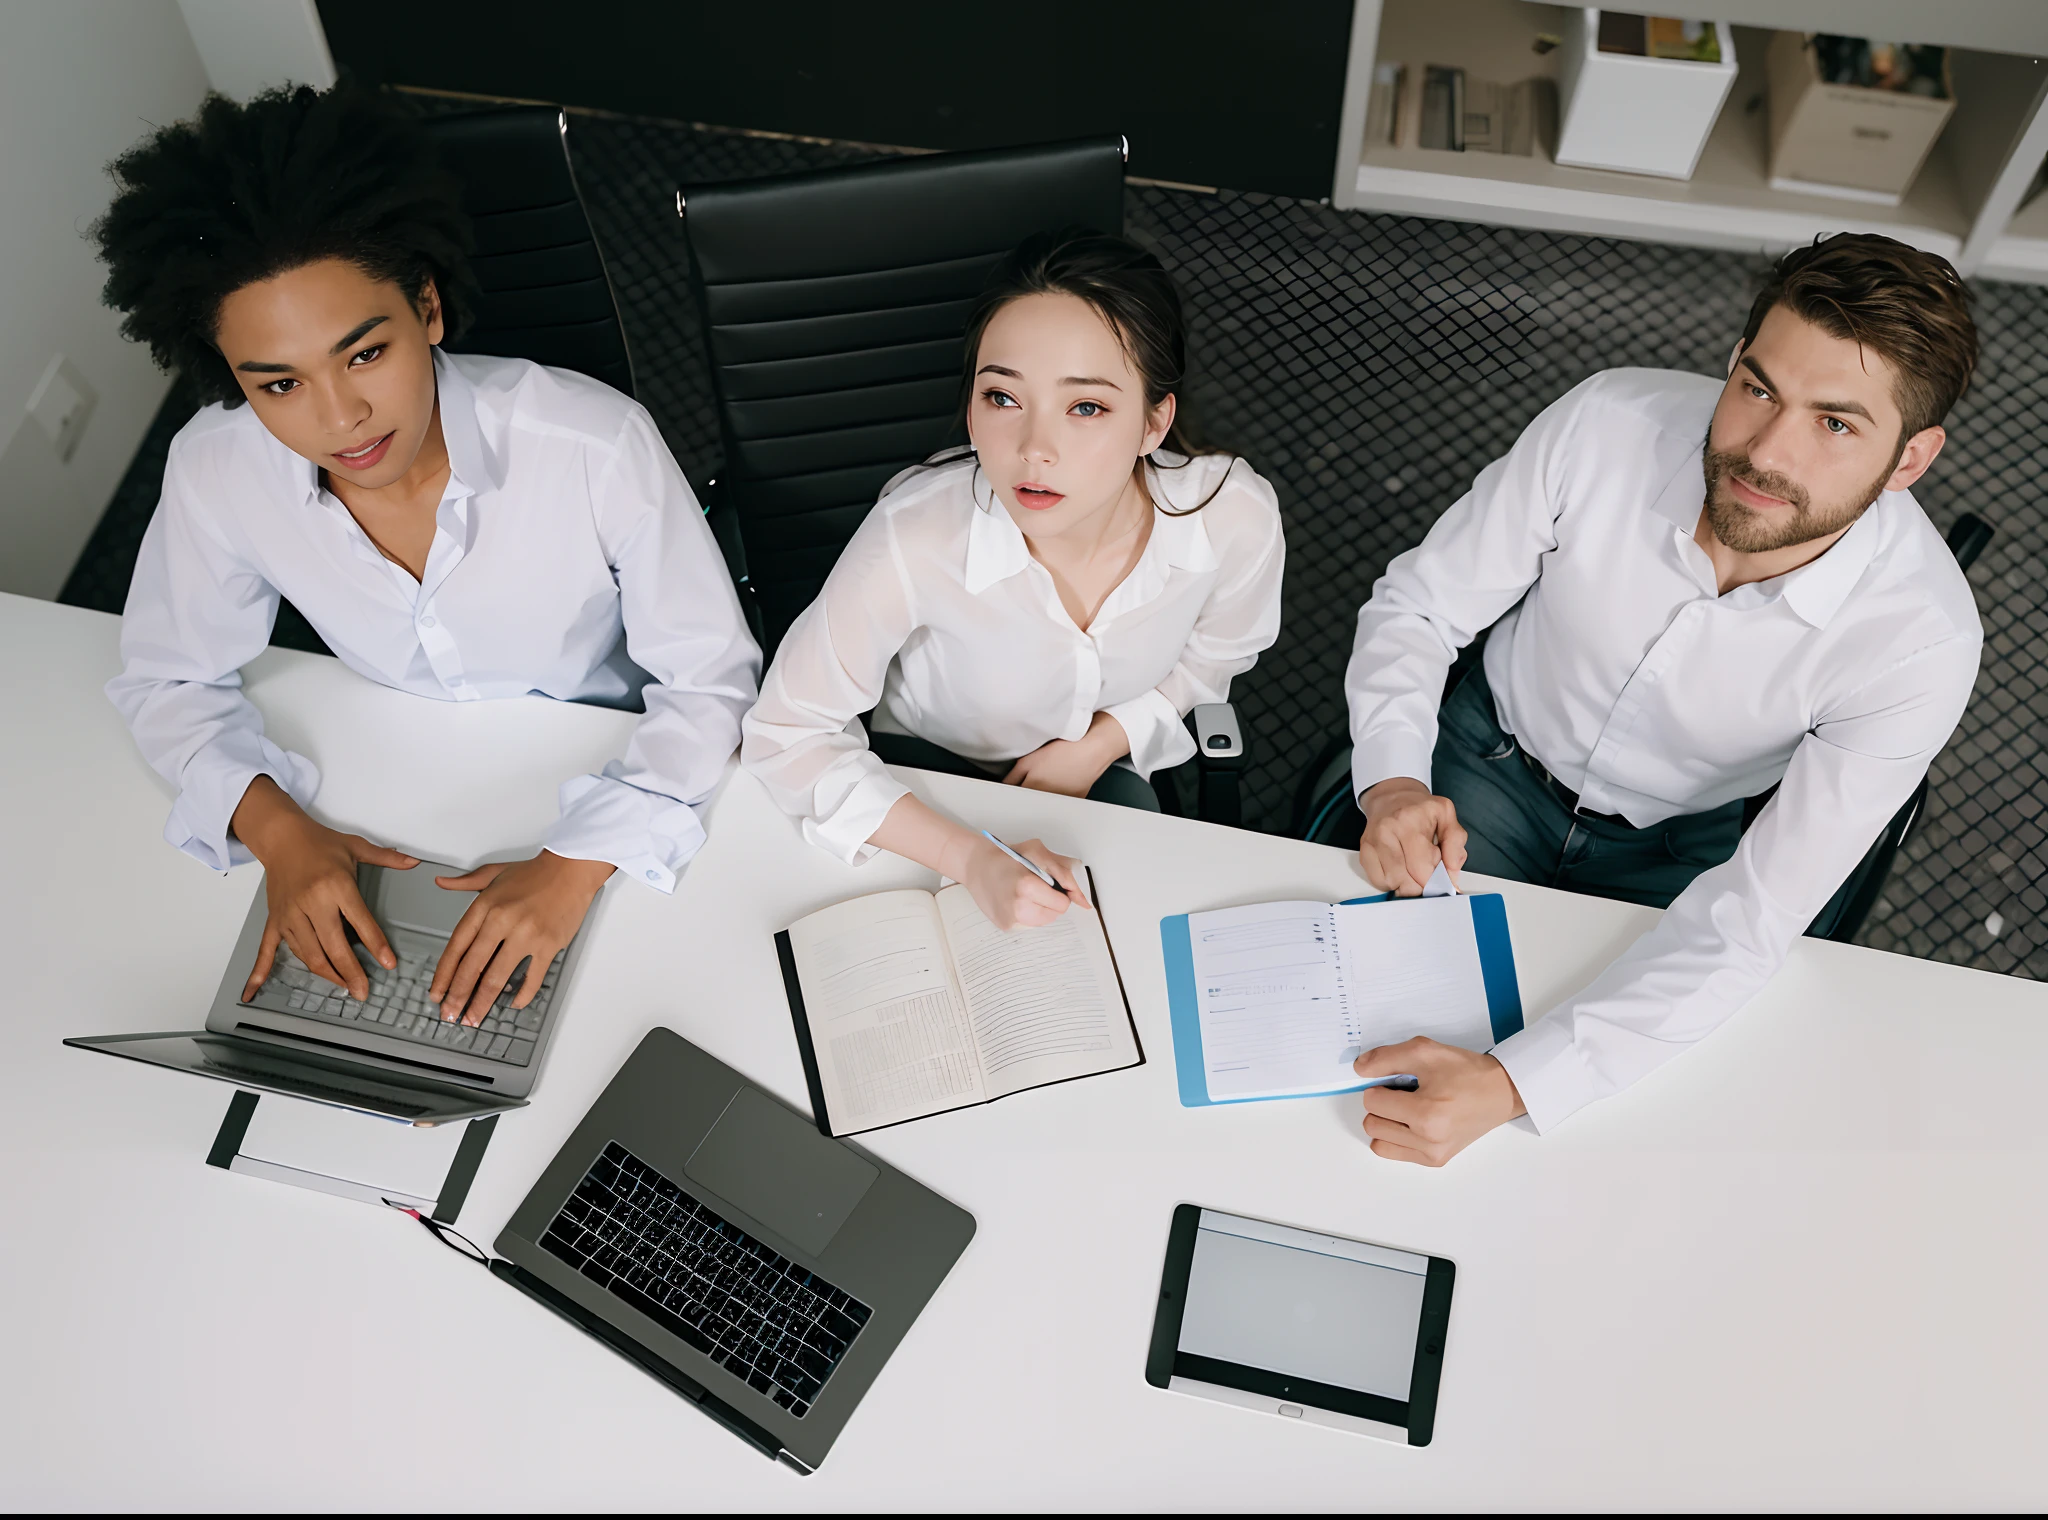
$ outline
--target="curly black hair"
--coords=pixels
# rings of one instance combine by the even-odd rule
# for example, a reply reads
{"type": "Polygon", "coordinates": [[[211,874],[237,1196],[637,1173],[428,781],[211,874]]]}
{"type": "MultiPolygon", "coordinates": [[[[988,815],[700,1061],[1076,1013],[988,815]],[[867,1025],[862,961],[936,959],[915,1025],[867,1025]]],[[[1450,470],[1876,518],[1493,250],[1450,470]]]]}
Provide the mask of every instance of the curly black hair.
{"type": "Polygon", "coordinates": [[[193,120],[160,128],[114,161],[109,170],[119,188],[109,210],[91,230],[110,273],[102,293],[106,304],[124,313],[123,335],[148,346],[160,367],[184,374],[204,400],[240,405],[243,393],[214,342],[221,303],[244,286],[328,257],[346,260],[374,279],[394,281],[417,306],[430,279],[438,290],[447,338],[459,337],[471,318],[476,289],[468,258],[473,241],[456,179],[439,169],[417,120],[392,103],[346,82],[324,92],[304,86],[267,90],[243,104],[210,94],[193,120]]]}

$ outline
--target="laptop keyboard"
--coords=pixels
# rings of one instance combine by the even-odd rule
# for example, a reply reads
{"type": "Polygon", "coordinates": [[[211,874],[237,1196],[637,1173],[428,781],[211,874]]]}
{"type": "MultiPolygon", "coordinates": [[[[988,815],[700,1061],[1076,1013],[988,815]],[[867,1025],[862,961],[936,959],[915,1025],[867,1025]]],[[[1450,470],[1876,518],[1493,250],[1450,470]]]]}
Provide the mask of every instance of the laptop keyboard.
{"type": "Polygon", "coordinates": [[[614,1142],[608,1145],[541,1238],[545,1249],[799,1418],[805,1415],[871,1313],[870,1308],[728,1222],[614,1142]]]}
{"type": "Polygon", "coordinates": [[[359,1004],[342,989],[311,971],[280,943],[271,975],[248,1005],[307,1017],[521,1066],[530,1065],[561,968],[561,956],[550,965],[538,994],[527,1008],[515,1011],[509,1006],[524,983],[525,971],[517,972],[477,1026],[442,1021],[437,1006],[425,1000],[441,951],[441,943],[396,933],[389,936],[399,966],[388,971],[360,949],[357,956],[371,984],[367,1000],[359,1004]]]}

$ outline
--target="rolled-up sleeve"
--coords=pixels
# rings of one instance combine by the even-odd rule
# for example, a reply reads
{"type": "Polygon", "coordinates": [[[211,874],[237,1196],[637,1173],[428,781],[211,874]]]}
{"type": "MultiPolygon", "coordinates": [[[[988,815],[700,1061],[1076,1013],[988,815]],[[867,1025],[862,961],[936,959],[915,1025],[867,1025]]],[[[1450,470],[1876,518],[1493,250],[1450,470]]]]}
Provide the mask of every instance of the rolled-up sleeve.
{"type": "Polygon", "coordinates": [[[886,507],[872,510],[834,566],[818,599],[791,626],[762,685],[761,699],[745,719],[741,761],[785,811],[801,820],[805,837],[848,863],[862,863],[876,852],[867,842],[908,788],[893,778],[868,746],[859,718],[879,702],[889,665],[910,635],[914,621],[909,584],[897,553],[886,507]]]}
{"type": "Polygon", "coordinates": [[[319,772],[308,758],[283,750],[264,736],[261,715],[243,693],[239,669],[267,646],[280,595],[258,570],[206,521],[190,457],[175,443],[166,467],[163,495],[143,539],[124,611],[120,643],[123,669],[105,688],[148,762],[177,792],[163,835],[168,842],[218,872],[254,858],[229,832],[233,813],[256,776],[268,775],[301,805],[310,804],[319,786],[319,772]]]}
{"type": "Polygon", "coordinates": [[[1590,1102],[1613,1094],[1684,1051],[1739,1011],[1779,969],[1790,949],[1876,840],[1956,728],[1976,676],[1981,640],[1971,635],[1928,646],[1867,683],[1800,741],[1778,791],[1728,861],[1699,875],[1674,901],[1659,922],[1582,991],[1492,1051],[1511,1076],[1537,1129],[1547,1131],[1590,1102]]]}
{"type": "Polygon", "coordinates": [[[634,408],[622,430],[611,462],[593,488],[597,532],[618,586],[628,654],[655,679],[642,690],[645,709],[621,758],[562,784],[560,817],[542,841],[548,850],[569,857],[607,861],[634,879],[667,893],[706,839],[701,813],[739,742],[741,719],[756,696],[761,661],[718,547],[688,484],[645,410],[634,408]]]}
{"type": "Polygon", "coordinates": [[[1391,777],[1410,777],[1429,784],[1444,682],[1457,653],[1514,606],[1540,575],[1542,554],[1556,547],[1556,522],[1563,505],[1571,436],[1582,409],[1584,385],[1560,398],[1529,424],[1508,453],[1479,472],[1470,491],[1440,517],[1419,545],[1392,560],[1361,611],[1345,681],[1353,746],[1353,796],[1391,777]]]}
{"type": "Polygon", "coordinates": [[[1256,517],[1264,532],[1253,545],[1225,545],[1222,570],[1172,670],[1152,691],[1102,709],[1122,726],[1130,744],[1130,765],[1141,777],[1185,761],[1196,753],[1182,719],[1197,705],[1227,701],[1232,679],[1250,669],[1279,634],[1285,556],[1284,534],[1277,504],[1269,485],[1254,476],[1249,484],[1234,487],[1260,493],[1266,510],[1256,517]]]}

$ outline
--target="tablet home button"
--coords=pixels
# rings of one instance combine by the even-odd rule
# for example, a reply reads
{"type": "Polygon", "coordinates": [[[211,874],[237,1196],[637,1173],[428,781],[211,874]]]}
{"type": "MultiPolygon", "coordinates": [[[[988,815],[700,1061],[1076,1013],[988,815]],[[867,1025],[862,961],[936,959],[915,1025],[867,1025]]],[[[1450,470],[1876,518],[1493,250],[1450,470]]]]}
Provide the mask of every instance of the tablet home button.
{"type": "Polygon", "coordinates": [[[1299,1406],[1283,1403],[1278,1406],[1278,1413],[1284,1416],[1296,1418],[1301,1418],[1304,1413],[1303,1409],[1299,1406]]]}

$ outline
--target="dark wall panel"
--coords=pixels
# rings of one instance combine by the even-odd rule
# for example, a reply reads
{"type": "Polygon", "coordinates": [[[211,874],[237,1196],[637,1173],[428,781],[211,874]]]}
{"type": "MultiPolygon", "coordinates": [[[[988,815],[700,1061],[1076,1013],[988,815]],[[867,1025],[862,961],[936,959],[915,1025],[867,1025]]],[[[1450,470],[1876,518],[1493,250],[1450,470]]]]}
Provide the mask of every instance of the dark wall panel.
{"type": "Polygon", "coordinates": [[[541,0],[318,0],[336,62],[370,82],[516,97],[719,125],[931,149],[1005,145],[1116,131],[1130,137],[1133,175],[1312,198],[1329,194],[1351,14],[1351,0],[1291,0],[1260,6],[1241,0],[1184,0],[1081,6],[1040,1],[1014,6],[916,0],[719,4],[541,0]]]}

